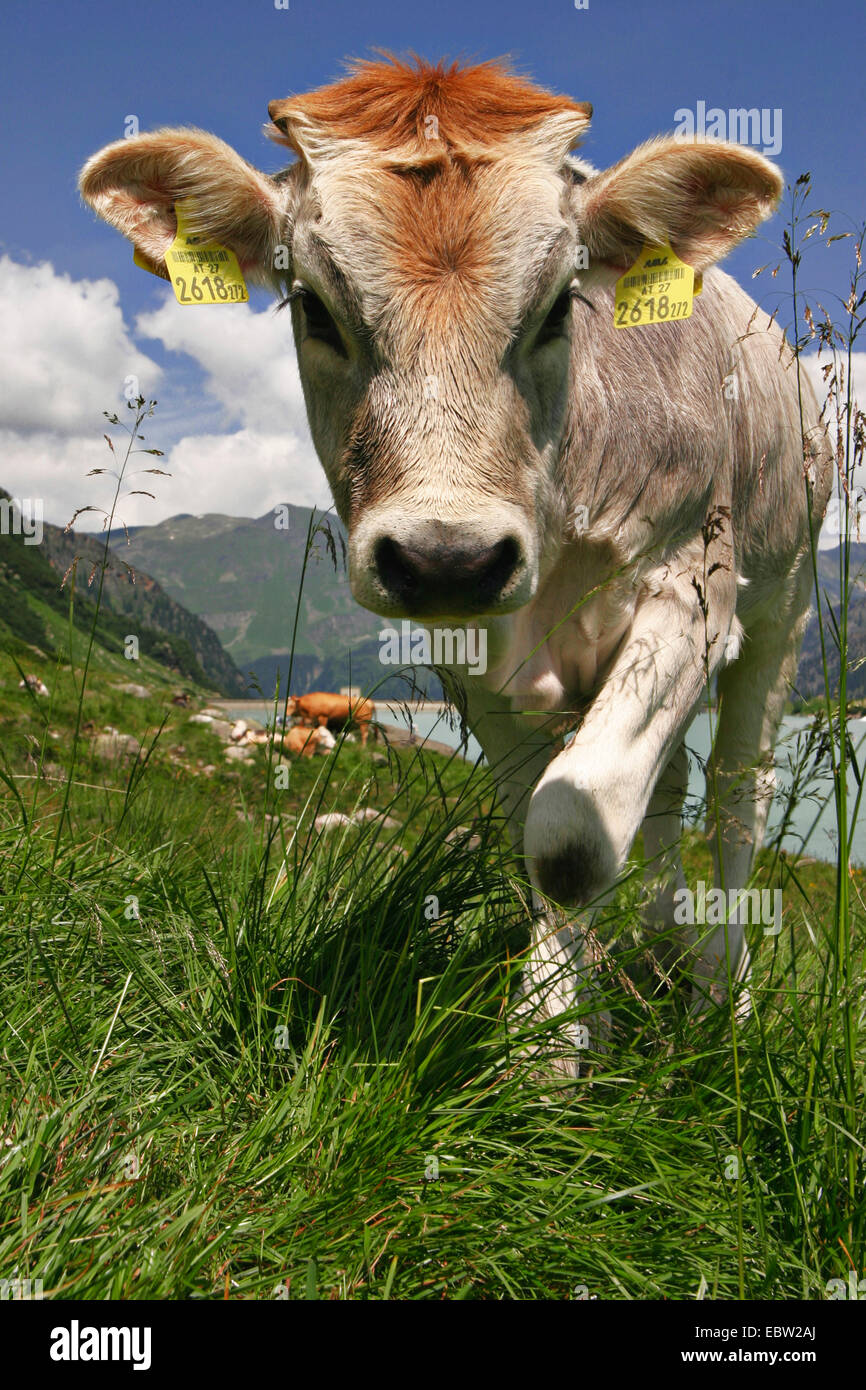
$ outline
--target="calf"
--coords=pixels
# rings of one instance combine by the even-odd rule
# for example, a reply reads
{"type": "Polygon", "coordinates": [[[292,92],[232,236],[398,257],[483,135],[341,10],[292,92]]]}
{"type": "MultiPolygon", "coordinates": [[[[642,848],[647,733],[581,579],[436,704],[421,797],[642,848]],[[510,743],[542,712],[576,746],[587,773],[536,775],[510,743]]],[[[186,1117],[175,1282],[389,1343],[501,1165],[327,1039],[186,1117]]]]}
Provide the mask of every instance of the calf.
{"type": "Polygon", "coordinates": [[[755,151],[732,144],[656,137],[600,173],[570,153],[589,126],[591,107],[547,92],[494,63],[462,68],[385,60],[357,65],[335,85],[271,103],[269,135],[294,153],[295,163],[269,178],[211,135],[192,129],[162,130],[112,144],[88,161],[80,180],[84,196],[159,271],[175,231],[174,203],[188,199],[191,231],[234,250],[248,276],[275,287],[291,310],[310,427],[349,538],[350,580],[358,602],[387,617],[474,625],[487,633],[488,670],[465,681],[465,712],[491,766],[537,897],[527,976],[549,1016],[570,1008],[591,983],[583,916],[562,917],[554,905],[584,910],[611,892],[641,825],[654,888],[646,922],[665,961],[688,960],[696,1009],[745,982],[749,952],[738,924],[675,934],[674,895],[685,883],[678,853],[686,778],[685,731],[710,681],[718,677],[719,718],[714,757],[720,817],[711,838],[718,876],[728,889],[744,885],[765,827],[773,789],[773,743],[795,669],[810,596],[810,534],[820,523],[829,490],[829,457],[813,396],[778,328],[716,264],[773,211],[783,186],[779,172],[755,151]],[[624,327],[616,286],[648,247],[703,275],[703,291],[682,320],[624,327]]]}

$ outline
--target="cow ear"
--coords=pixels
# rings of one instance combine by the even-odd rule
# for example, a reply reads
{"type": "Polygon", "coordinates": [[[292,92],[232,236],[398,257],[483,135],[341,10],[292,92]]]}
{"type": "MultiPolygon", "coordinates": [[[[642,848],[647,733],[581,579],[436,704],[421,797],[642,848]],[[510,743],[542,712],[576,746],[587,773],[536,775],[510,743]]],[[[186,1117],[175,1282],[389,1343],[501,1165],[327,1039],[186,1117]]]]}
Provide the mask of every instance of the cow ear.
{"type": "Polygon", "coordinates": [[[669,136],[647,142],[616,165],[579,185],[575,193],[576,215],[591,263],[600,261],[619,268],[631,266],[645,245],[670,244],[675,253],[699,272],[719,260],[774,211],[783,187],[782,175],[767,159],[747,147],[719,141],[687,142],[669,136]]]}
{"type": "Polygon", "coordinates": [[[112,143],[93,156],[81,171],[79,185],[83,198],[97,213],[131,240],[142,258],[165,275],[165,253],[176,233],[175,203],[185,199],[190,232],[234,250],[244,274],[265,284],[273,280],[274,248],[288,240],[293,207],[293,185],[290,179],[272,179],[252,167],[224,142],[201,130],[165,129],[112,143]]]}

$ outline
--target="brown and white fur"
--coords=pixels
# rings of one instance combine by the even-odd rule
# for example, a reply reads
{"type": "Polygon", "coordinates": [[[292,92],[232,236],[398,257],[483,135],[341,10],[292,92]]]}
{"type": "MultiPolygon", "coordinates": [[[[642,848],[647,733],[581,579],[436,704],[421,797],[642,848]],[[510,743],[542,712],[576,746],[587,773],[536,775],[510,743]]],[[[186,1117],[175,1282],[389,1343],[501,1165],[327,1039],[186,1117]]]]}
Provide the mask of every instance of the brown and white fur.
{"type": "MultiPolygon", "coordinates": [[[[779,172],[754,150],[726,143],[654,138],[602,173],[569,154],[589,125],[591,107],[545,91],[494,63],[465,68],[385,60],[355,65],[340,83],[271,104],[269,134],[298,156],[286,171],[269,178],[204,131],[164,129],[110,145],[86,163],[80,185],[90,206],[129,237],[158,273],[175,232],[174,203],[192,199],[191,230],[232,247],[250,278],[288,291],[312,436],[349,535],[350,581],[359,603],[390,617],[480,624],[488,634],[488,671],[464,682],[468,720],[493,768],[540,907],[527,969],[550,1016],[571,1006],[589,982],[582,920],[555,915],[548,902],[582,910],[610,893],[640,827],[656,890],[647,927],[671,936],[673,892],[685,883],[678,853],[685,779],[684,732],[710,679],[718,673],[720,720],[716,742],[722,854],[717,870],[727,888],[744,886],[765,828],[773,787],[773,742],[795,670],[810,594],[809,527],[819,525],[829,489],[828,455],[811,390],[802,380],[806,443],[801,435],[796,364],[780,332],[716,263],[773,211],[783,186],[779,172]],[[690,319],[623,331],[614,329],[614,285],[645,246],[667,243],[705,279],[690,319]],[[562,747],[563,726],[577,730],[562,747]]],[[[687,955],[696,1007],[746,979],[749,961],[741,925],[709,932],[666,944],[667,959],[687,955]]]]}

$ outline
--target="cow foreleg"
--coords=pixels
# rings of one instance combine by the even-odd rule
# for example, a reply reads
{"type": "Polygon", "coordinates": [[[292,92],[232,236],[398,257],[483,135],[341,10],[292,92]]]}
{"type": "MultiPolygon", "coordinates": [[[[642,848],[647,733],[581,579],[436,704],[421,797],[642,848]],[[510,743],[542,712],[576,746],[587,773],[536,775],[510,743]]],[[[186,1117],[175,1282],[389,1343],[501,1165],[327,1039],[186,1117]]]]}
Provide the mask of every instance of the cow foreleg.
{"type": "MultiPolygon", "coordinates": [[[[533,1054],[545,1057],[555,1072],[573,1080],[579,1073],[580,1062],[589,1052],[602,1050],[609,1020],[604,1012],[575,1016],[576,1010],[590,997],[595,961],[590,937],[572,913],[558,912],[533,891],[531,937],[509,1025],[512,1030],[539,1032],[545,1040],[540,1044],[531,1043],[533,1054]],[[570,1014],[568,1021],[553,1031],[544,1025],[570,1014]]],[[[489,691],[470,689],[467,694],[468,720],[485,751],[490,772],[496,781],[498,801],[516,856],[522,859],[524,822],[532,791],[555,751],[553,737],[543,717],[531,722],[513,715],[511,702],[489,691]]]]}
{"type": "Polygon", "coordinates": [[[547,767],[531,797],[524,840],[532,881],[554,903],[580,905],[599,900],[618,878],[661,775],[670,761],[708,678],[724,655],[724,640],[734,623],[735,585],[729,546],[717,537],[705,552],[696,545],[647,583],[637,606],[630,632],[573,740],[547,767]]]}

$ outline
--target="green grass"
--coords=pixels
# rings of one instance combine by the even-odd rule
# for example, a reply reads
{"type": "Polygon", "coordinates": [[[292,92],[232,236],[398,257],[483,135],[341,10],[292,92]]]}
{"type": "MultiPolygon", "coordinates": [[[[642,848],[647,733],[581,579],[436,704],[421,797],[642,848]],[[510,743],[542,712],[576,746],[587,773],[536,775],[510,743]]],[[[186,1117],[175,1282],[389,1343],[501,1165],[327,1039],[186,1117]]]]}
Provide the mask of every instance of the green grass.
{"type": "MultiPolygon", "coordinates": [[[[529,1021],[506,1028],[529,935],[526,886],[508,855],[486,776],[458,760],[403,748],[384,766],[354,743],[327,758],[296,762],[283,789],[264,749],[251,766],[228,765],[215,736],[168,702],[172,686],[144,659],[135,674],[154,688],[142,702],[116,691],[130,664],[69,632],[69,660],[27,659],[51,688],[50,706],[20,691],[14,659],[0,655],[0,901],[3,941],[0,1119],[0,1277],[41,1279],[48,1298],[382,1298],[825,1299],[828,1281],[866,1267],[863,1127],[866,875],[850,868],[845,834],[836,865],[763,853],[755,883],[785,887],[782,933],[753,939],[753,1018],[732,1030],[725,1008],[695,1021],[651,972],[640,932],[640,847],[600,930],[606,948],[603,982],[615,1023],[610,1054],[569,1086],[556,1081],[549,1065],[555,1030],[529,1021]],[[107,764],[94,755],[91,734],[108,723],[140,738],[144,752],[131,765],[107,764]],[[372,806],[392,817],[321,836],[312,828],[317,814],[372,806]],[[452,835],[468,825],[481,843],[452,835]]],[[[836,768],[837,816],[847,832],[860,807],[845,802],[847,627],[827,622],[825,649],[836,643],[843,680],[824,700],[822,749],[836,768]]],[[[848,399],[839,474],[849,488],[866,434],[848,399]]],[[[685,837],[688,879],[710,878],[705,840],[685,837]]]]}
{"type": "MultiPolygon", "coordinates": [[[[83,714],[142,737],[169,719],[144,770],[98,763],[83,740],[59,856],[51,865],[69,743],[53,744],[55,776],[20,806],[7,786],[0,807],[0,877],[3,911],[0,1269],[43,1280],[46,1294],[82,1297],[482,1297],[737,1298],[739,1181],[747,1297],[815,1297],[863,1257],[862,1175],[853,1205],[846,1195],[847,1152],[861,1141],[845,1134],[838,1039],[833,1034],[832,866],[806,864],[798,874],[803,893],[787,892],[783,934],[757,946],[756,1018],[739,1034],[743,1121],[740,1179],[733,1178],[737,1111],[725,1016],[689,1023],[672,998],[654,997],[641,970],[635,882],[626,882],[606,933],[612,959],[606,984],[617,1027],[608,1063],[570,1088],[556,1088],[526,1045],[546,1040],[507,1032],[502,1019],[528,937],[526,916],[484,779],[461,762],[403,749],[383,768],[357,745],[344,744],[336,757],[293,763],[288,789],[278,790],[264,750],[252,768],[226,765],[214,735],[188,723],[188,711],[117,695],[111,673],[95,672],[83,714]],[[315,813],[373,804],[400,822],[317,836],[309,830],[315,813]],[[459,824],[481,833],[480,848],[446,837],[459,824]]],[[[49,726],[74,717],[71,672],[58,672],[49,726]]],[[[706,851],[694,838],[687,859],[690,877],[707,876],[706,851]]],[[[6,707],[26,718],[29,708],[8,677],[6,707]]],[[[866,981],[862,950],[855,964],[859,996],[866,981]]],[[[852,881],[861,923],[861,876],[852,881]]]]}

